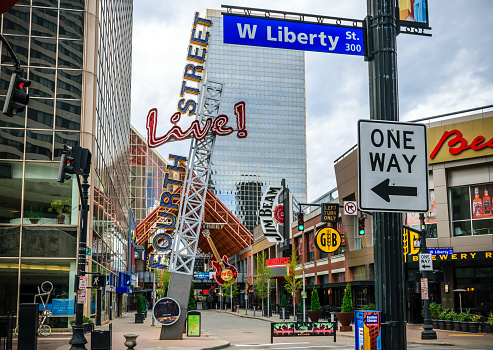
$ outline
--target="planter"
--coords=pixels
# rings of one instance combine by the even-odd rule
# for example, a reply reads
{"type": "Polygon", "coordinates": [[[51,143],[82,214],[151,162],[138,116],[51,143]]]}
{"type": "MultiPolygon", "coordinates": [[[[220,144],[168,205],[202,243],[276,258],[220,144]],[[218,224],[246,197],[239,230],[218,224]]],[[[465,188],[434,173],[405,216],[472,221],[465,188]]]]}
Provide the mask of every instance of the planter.
{"type": "Polygon", "coordinates": [[[461,322],[459,321],[453,321],[454,329],[454,331],[461,331],[461,322]]]}
{"type": "Polygon", "coordinates": [[[464,322],[462,321],[460,322],[461,326],[461,331],[464,332],[469,332],[469,322],[464,322]]]}
{"type": "Polygon", "coordinates": [[[445,320],[446,331],[447,330],[454,330],[454,324],[453,322],[455,321],[451,320],[445,320]]]}
{"type": "Polygon", "coordinates": [[[439,320],[437,319],[432,319],[433,328],[435,329],[439,329],[439,320]]]}
{"type": "Polygon", "coordinates": [[[31,218],[29,219],[31,223],[32,224],[37,224],[39,220],[38,218],[31,218]]]}
{"type": "Polygon", "coordinates": [[[323,310],[315,310],[317,311],[308,310],[307,312],[309,319],[310,317],[311,322],[318,322],[318,321],[322,315],[323,310]]]}
{"type": "Polygon", "coordinates": [[[136,313],[135,316],[135,323],[144,323],[144,314],[138,313],[136,313]]]}
{"type": "Polygon", "coordinates": [[[352,326],[350,326],[351,322],[353,321],[354,313],[352,312],[336,312],[335,314],[337,318],[340,323],[341,324],[340,329],[341,332],[352,331],[352,326]]]}
{"type": "Polygon", "coordinates": [[[137,341],[136,340],[139,335],[135,334],[124,334],[125,340],[124,345],[127,346],[127,350],[128,350],[135,349],[133,348],[137,345],[137,341]]]}
{"type": "Polygon", "coordinates": [[[480,324],[479,322],[469,322],[469,331],[472,333],[478,333],[480,324]]]}
{"type": "Polygon", "coordinates": [[[65,215],[58,215],[57,218],[58,220],[58,224],[64,224],[65,219],[65,215]]]}
{"type": "MultiPolygon", "coordinates": [[[[289,310],[285,309],[284,312],[285,319],[290,319],[290,314],[289,310]]],[[[281,321],[283,318],[283,312],[281,308],[280,314],[279,312],[280,317],[281,321]]]]}
{"type": "Polygon", "coordinates": [[[485,325],[485,329],[486,333],[493,333],[493,326],[491,324],[487,323],[485,325]]]}
{"type": "Polygon", "coordinates": [[[445,320],[439,320],[439,329],[442,330],[446,330],[445,320]]]}

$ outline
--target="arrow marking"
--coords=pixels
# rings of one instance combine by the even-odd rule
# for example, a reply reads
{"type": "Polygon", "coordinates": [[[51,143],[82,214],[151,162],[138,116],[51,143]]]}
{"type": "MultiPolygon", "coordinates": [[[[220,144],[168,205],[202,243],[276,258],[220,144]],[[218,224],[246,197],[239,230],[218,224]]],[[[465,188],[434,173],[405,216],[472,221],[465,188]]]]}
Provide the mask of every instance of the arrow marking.
{"type": "Polygon", "coordinates": [[[429,265],[422,265],[422,267],[423,269],[432,267],[429,265]]]}
{"type": "Polygon", "coordinates": [[[417,187],[397,186],[389,186],[390,179],[386,179],[371,189],[375,193],[387,202],[390,202],[390,195],[401,196],[417,196],[417,187]]]}

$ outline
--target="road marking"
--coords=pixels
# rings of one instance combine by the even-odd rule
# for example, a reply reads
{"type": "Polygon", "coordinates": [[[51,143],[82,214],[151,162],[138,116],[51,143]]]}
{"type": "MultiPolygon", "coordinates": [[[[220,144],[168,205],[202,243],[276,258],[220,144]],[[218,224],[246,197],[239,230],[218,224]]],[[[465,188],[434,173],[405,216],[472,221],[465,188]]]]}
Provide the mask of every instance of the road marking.
{"type": "Polygon", "coordinates": [[[448,336],[453,336],[470,337],[482,337],[485,335],[481,334],[448,334],[448,336]]]}
{"type": "Polygon", "coordinates": [[[270,344],[272,343],[264,344],[243,344],[233,345],[237,347],[241,347],[262,346],[267,346],[284,345],[294,345],[303,344],[307,344],[310,342],[299,342],[297,343],[280,343],[270,344]]]}

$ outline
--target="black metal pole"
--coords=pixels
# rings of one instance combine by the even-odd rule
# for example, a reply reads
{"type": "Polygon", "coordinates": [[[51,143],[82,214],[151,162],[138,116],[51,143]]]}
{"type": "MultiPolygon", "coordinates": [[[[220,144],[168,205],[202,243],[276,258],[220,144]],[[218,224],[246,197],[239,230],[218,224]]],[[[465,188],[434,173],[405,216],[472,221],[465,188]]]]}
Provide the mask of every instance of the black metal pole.
{"type": "MultiPolygon", "coordinates": [[[[379,213],[375,212],[373,216],[375,291],[377,310],[381,310],[382,316],[382,349],[407,349],[405,313],[404,267],[402,233],[402,215],[398,213],[379,213]]],[[[395,121],[399,120],[398,113],[397,64],[396,38],[397,34],[397,14],[395,0],[367,0],[369,31],[368,36],[372,44],[369,48],[371,59],[369,60],[370,114],[370,119],[395,121]]]]}
{"type": "MultiPolygon", "coordinates": [[[[86,253],[87,228],[88,226],[88,191],[90,186],[88,180],[89,174],[83,174],[82,193],[82,198],[80,225],[80,232],[78,252],[78,257],[77,280],[78,282],[80,277],[85,275],[86,253]]],[[[72,339],[68,343],[72,345],[70,350],[86,350],[85,345],[87,342],[83,332],[83,314],[84,304],[76,303],[76,314],[75,323],[72,327],[73,331],[72,339]]]]}
{"type": "MultiPolygon", "coordinates": [[[[424,310],[424,321],[423,330],[421,334],[421,339],[437,339],[437,335],[433,328],[433,327],[430,315],[430,303],[429,299],[423,300],[424,306],[423,304],[424,310]]],[[[421,234],[420,240],[421,246],[421,253],[427,253],[426,238],[426,232],[424,220],[424,214],[420,212],[419,217],[420,218],[421,234]]],[[[428,278],[429,276],[427,271],[422,271],[422,278],[428,278]]]]}

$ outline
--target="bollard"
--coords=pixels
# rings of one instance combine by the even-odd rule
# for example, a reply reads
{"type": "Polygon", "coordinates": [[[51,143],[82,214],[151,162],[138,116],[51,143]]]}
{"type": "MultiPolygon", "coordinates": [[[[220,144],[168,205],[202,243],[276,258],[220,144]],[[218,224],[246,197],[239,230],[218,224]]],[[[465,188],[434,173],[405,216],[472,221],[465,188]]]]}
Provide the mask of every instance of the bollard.
{"type": "Polygon", "coordinates": [[[331,313],[331,321],[333,324],[334,320],[334,313],[331,313]]]}
{"type": "Polygon", "coordinates": [[[283,323],[285,320],[285,310],[286,309],[282,308],[282,313],[283,323]]]}
{"type": "Polygon", "coordinates": [[[126,340],[124,343],[125,346],[127,346],[127,349],[125,350],[133,350],[134,348],[137,344],[136,340],[139,335],[135,334],[124,334],[124,336],[126,340]]]}

